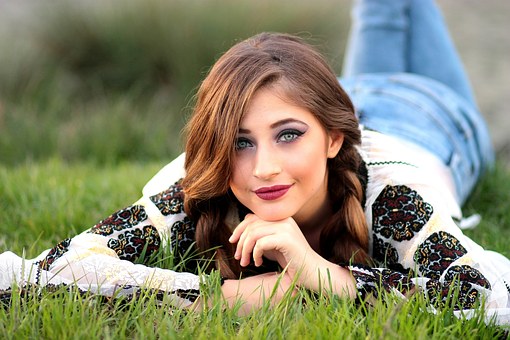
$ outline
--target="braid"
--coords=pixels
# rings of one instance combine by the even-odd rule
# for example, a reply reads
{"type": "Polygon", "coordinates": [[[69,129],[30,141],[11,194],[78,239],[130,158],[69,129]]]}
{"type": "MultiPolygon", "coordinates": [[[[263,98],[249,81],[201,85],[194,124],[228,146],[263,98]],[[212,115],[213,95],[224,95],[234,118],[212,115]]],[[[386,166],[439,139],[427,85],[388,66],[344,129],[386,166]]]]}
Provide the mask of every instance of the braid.
{"type": "Polygon", "coordinates": [[[362,205],[363,197],[363,191],[361,183],[357,175],[357,170],[361,162],[361,158],[355,149],[351,148],[342,149],[337,157],[330,160],[329,172],[329,191],[334,204],[333,208],[335,212],[322,231],[320,239],[320,249],[325,258],[337,263],[346,263],[351,261],[357,263],[367,264],[370,259],[368,253],[368,229],[362,205]]]}
{"type": "Polygon", "coordinates": [[[213,259],[205,269],[208,271],[214,268],[219,269],[221,276],[227,278],[238,278],[241,271],[239,262],[235,260],[233,256],[235,247],[228,240],[231,234],[231,231],[225,222],[227,211],[229,205],[226,201],[226,196],[202,203],[207,205],[206,209],[200,209],[203,211],[197,219],[196,226],[196,232],[195,237],[197,248],[203,253],[202,257],[206,259],[213,259]]]}

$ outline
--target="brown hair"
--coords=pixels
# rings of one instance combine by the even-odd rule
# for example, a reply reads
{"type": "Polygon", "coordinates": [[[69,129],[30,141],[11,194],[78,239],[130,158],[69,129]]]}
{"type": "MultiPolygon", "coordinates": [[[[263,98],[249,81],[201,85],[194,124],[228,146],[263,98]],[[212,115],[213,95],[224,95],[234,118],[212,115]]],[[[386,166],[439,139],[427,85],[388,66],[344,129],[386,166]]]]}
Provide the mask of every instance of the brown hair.
{"type": "Polygon", "coordinates": [[[368,231],[362,206],[363,192],[357,173],[361,159],[355,147],[360,144],[361,137],[352,102],[339,84],[332,70],[320,53],[298,37],[275,33],[262,33],[235,45],[224,54],[214,65],[198,90],[197,101],[193,114],[186,127],[186,156],[185,165],[186,175],[183,181],[186,213],[197,222],[196,239],[198,248],[203,251],[216,247],[217,266],[224,277],[237,278],[241,271],[238,261],[233,259],[233,247],[228,241],[231,232],[224,221],[230,205],[237,200],[229,192],[229,180],[232,173],[232,162],[235,150],[234,145],[240,124],[249,103],[256,91],[265,86],[277,86],[291,102],[313,113],[327,131],[336,131],[344,134],[342,148],[336,157],[328,160],[328,188],[335,212],[329,220],[324,222],[320,240],[320,254],[327,259],[338,263],[352,261],[366,263],[368,259],[368,231]]]}

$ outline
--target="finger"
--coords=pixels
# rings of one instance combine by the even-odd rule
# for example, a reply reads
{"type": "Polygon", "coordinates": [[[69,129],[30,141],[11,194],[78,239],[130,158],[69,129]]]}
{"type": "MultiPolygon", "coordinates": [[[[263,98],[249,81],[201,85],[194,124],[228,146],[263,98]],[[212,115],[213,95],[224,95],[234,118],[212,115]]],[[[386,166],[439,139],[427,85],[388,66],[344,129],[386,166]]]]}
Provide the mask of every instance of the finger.
{"type": "Polygon", "coordinates": [[[239,239],[242,234],[246,228],[254,218],[255,214],[247,214],[244,220],[239,223],[237,227],[233,230],[232,234],[229,239],[229,242],[232,243],[238,242],[239,239]]]}
{"type": "Polygon", "coordinates": [[[251,255],[254,245],[255,247],[256,242],[257,241],[252,238],[247,238],[247,239],[242,245],[240,252],[239,258],[240,264],[242,267],[246,266],[250,264],[251,255]]]}
{"type": "Polygon", "coordinates": [[[261,221],[252,225],[247,229],[246,229],[238,243],[236,252],[239,257],[240,262],[241,266],[245,266],[249,264],[252,257],[252,252],[254,247],[258,240],[269,235],[273,234],[277,231],[271,223],[261,221]]]}
{"type": "Polygon", "coordinates": [[[274,227],[266,225],[261,221],[252,223],[244,232],[241,237],[237,245],[236,252],[241,266],[245,266],[249,264],[251,259],[251,254],[256,243],[260,238],[268,235],[274,232],[274,227]]]}
{"type": "Polygon", "coordinates": [[[252,253],[253,258],[255,266],[260,266],[263,262],[263,256],[265,252],[272,251],[278,251],[278,246],[284,241],[280,237],[274,234],[271,234],[258,239],[253,248],[252,253]]]}
{"type": "Polygon", "coordinates": [[[238,229],[242,230],[241,234],[237,237],[237,242],[236,249],[234,254],[234,258],[238,260],[242,259],[242,253],[244,245],[246,241],[247,236],[249,235],[250,231],[253,227],[253,225],[252,227],[253,222],[245,221],[243,221],[243,225],[235,229],[237,230],[238,229]]]}
{"type": "Polygon", "coordinates": [[[260,219],[256,215],[251,214],[235,229],[240,230],[241,234],[237,238],[237,243],[236,250],[234,254],[234,258],[238,260],[242,258],[242,250],[244,246],[246,238],[250,234],[251,230],[257,229],[260,224],[268,223],[260,219]]]}

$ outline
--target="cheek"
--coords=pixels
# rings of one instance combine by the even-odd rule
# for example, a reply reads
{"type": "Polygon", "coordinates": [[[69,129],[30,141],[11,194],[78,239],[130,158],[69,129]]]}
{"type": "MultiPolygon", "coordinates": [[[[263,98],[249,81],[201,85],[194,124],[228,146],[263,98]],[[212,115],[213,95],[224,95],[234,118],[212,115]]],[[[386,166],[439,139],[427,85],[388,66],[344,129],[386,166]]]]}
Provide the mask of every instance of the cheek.
{"type": "Polygon", "coordinates": [[[241,167],[234,167],[229,184],[230,189],[233,194],[242,205],[249,206],[249,197],[248,178],[244,175],[246,174],[245,170],[241,167]]]}
{"type": "Polygon", "coordinates": [[[243,162],[238,161],[240,160],[235,160],[233,164],[233,167],[231,177],[229,182],[229,186],[234,193],[240,189],[243,183],[246,183],[246,175],[247,171],[245,163],[243,167],[243,162]]]}
{"type": "Polygon", "coordinates": [[[296,156],[291,159],[290,158],[287,167],[287,169],[296,175],[303,176],[311,178],[317,176],[321,176],[325,169],[327,161],[327,157],[325,148],[317,147],[317,145],[313,145],[313,146],[302,148],[298,152],[294,154],[296,156]]]}

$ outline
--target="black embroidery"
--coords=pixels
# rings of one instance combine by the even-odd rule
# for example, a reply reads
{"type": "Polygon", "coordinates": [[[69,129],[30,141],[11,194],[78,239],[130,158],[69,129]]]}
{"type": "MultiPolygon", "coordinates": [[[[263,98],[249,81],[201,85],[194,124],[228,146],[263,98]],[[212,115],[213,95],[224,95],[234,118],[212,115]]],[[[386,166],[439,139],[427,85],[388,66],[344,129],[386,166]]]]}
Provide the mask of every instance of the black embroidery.
{"type": "Polygon", "coordinates": [[[398,263],[399,259],[398,253],[396,249],[390,244],[386,242],[374,235],[373,248],[373,255],[374,259],[384,264],[391,264],[398,263]]]}
{"type": "Polygon", "coordinates": [[[423,200],[421,196],[415,191],[406,186],[401,185],[399,186],[386,186],[379,195],[372,206],[374,232],[379,234],[387,238],[391,238],[397,241],[411,240],[417,231],[418,233],[428,221],[433,211],[432,206],[423,200]]]}
{"type": "Polygon", "coordinates": [[[408,276],[413,276],[414,274],[412,270],[408,268],[406,269],[400,262],[398,251],[390,244],[379,238],[375,235],[373,235],[374,239],[373,244],[373,259],[379,263],[380,263],[382,267],[386,267],[393,270],[403,273],[407,273],[408,276]]]}
{"type": "Polygon", "coordinates": [[[200,295],[200,291],[195,289],[190,289],[184,290],[180,289],[175,291],[175,294],[181,298],[186,299],[192,302],[196,301],[196,300],[200,295]]]}
{"type": "Polygon", "coordinates": [[[179,257],[183,257],[186,251],[190,250],[195,241],[196,226],[186,215],[182,221],[177,221],[172,225],[171,230],[171,246],[174,251],[175,255],[179,255],[179,257]]]}
{"type": "Polygon", "coordinates": [[[444,293],[443,290],[438,280],[436,280],[431,279],[426,282],[425,289],[427,293],[428,298],[432,305],[437,306],[439,306],[439,303],[443,301],[443,296],[447,296],[448,292],[448,290],[447,289],[444,293]]]}
{"type": "Polygon", "coordinates": [[[423,243],[419,245],[415,253],[414,258],[421,272],[426,276],[435,279],[439,279],[442,273],[455,261],[466,254],[466,250],[454,236],[446,232],[440,231],[429,236],[423,243]]]}
{"type": "Polygon", "coordinates": [[[364,266],[356,265],[348,268],[353,276],[356,282],[356,287],[358,291],[357,303],[363,303],[370,296],[377,297],[379,292],[379,287],[377,281],[373,272],[370,268],[364,266]]]}
{"type": "Polygon", "coordinates": [[[445,275],[444,283],[442,285],[439,281],[431,279],[427,282],[426,289],[430,302],[437,307],[452,306],[454,310],[467,309],[475,307],[479,300],[480,293],[474,284],[491,290],[491,286],[487,279],[477,270],[467,265],[461,266],[454,266],[447,271],[445,275]]]}
{"type": "Polygon", "coordinates": [[[70,237],[62,241],[52,248],[44,259],[38,263],[40,269],[47,270],[49,270],[49,268],[53,262],[59,258],[65,253],[67,252],[71,241],[70,237]]]}
{"type": "Polygon", "coordinates": [[[155,227],[147,225],[142,228],[136,228],[131,230],[127,230],[116,237],[118,238],[110,238],[107,243],[108,247],[115,251],[119,258],[133,262],[139,259],[142,254],[144,254],[143,261],[141,262],[145,263],[149,260],[151,255],[155,253],[159,248],[161,241],[159,234],[155,227]]]}
{"type": "Polygon", "coordinates": [[[184,195],[182,187],[180,184],[176,183],[166,190],[156,195],[150,197],[150,199],[157,207],[164,216],[181,213],[184,211],[183,205],[184,195]]]}
{"type": "Polygon", "coordinates": [[[488,280],[484,277],[482,273],[476,269],[470,266],[466,265],[456,265],[449,268],[445,275],[444,282],[445,285],[451,285],[455,280],[459,280],[462,282],[468,282],[483,287],[487,289],[491,289],[491,286],[488,280]]]}
{"type": "MultiPolygon", "coordinates": [[[[115,301],[115,305],[119,307],[134,300],[140,301],[143,298],[148,298],[148,301],[154,302],[158,306],[162,306],[160,303],[164,301],[166,297],[171,296],[172,302],[176,296],[194,302],[199,296],[199,290],[195,289],[180,289],[173,291],[167,291],[159,289],[153,289],[129,285],[119,285],[114,288],[114,290],[104,295],[100,293],[94,295],[94,301],[110,305],[115,301]]],[[[44,297],[60,298],[64,294],[72,293],[84,297],[90,297],[90,291],[82,289],[78,285],[58,284],[53,284],[49,283],[41,287],[27,284],[16,289],[16,295],[24,299],[30,297],[30,301],[39,300],[44,297]]],[[[13,291],[11,287],[5,290],[0,290],[0,307],[11,308],[13,291]]],[[[168,307],[167,303],[164,306],[168,307]]]]}
{"type": "Polygon", "coordinates": [[[454,300],[455,304],[453,305],[456,310],[473,308],[479,300],[480,293],[477,288],[473,286],[473,283],[488,289],[490,289],[491,285],[479,271],[467,265],[460,266],[453,266],[446,272],[443,285],[445,288],[443,290],[443,302],[454,300]],[[454,289],[458,289],[458,297],[455,299],[455,293],[457,293],[454,289]],[[444,293],[449,289],[449,296],[444,295],[444,293]]]}
{"type": "Polygon", "coordinates": [[[371,166],[376,166],[395,165],[404,165],[414,167],[416,168],[417,166],[413,164],[407,162],[401,161],[380,161],[378,162],[370,162],[366,165],[371,166]]]}
{"type": "Polygon", "coordinates": [[[377,297],[380,290],[391,291],[392,289],[396,289],[405,294],[415,288],[415,284],[411,280],[409,275],[388,269],[370,268],[364,266],[356,265],[349,268],[352,274],[355,279],[358,290],[359,296],[363,301],[365,299],[370,295],[377,297]]]}
{"type": "Polygon", "coordinates": [[[401,293],[405,294],[416,286],[414,284],[410,279],[408,275],[395,271],[387,269],[381,269],[380,272],[380,279],[384,288],[388,291],[392,288],[397,288],[401,293]]]}
{"type": "Polygon", "coordinates": [[[148,218],[145,210],[143,206],[139,205],[135,205],[129,207],[125,209],[120,210],[107,218],[101,221],[89,230],[88,232],[105,236],[111,235],[115,231],[121,231],[128,228],[132,227],[137,224],[144,221],[148,218]]]}

